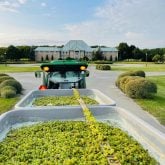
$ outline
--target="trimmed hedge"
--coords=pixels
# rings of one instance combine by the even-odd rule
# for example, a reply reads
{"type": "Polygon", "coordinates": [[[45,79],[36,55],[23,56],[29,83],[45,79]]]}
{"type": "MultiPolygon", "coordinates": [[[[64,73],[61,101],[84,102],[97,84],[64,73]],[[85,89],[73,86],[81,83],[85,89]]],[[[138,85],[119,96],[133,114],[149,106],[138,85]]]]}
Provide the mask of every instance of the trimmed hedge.
{"type": "Polygon", "coordinates": [[[134,72],[127,72],[120,75],[116,81],[116,85],[119,88],[130,97],[133,98],[150,98],[154,95],[153,94],[157,92],[157,88],[156,84],[145,79],[145,75],[144,71],[136,71],[134,72]]]}
{"type": "Polygon", "coordinates": [[[126,76],[136,76],[145,77],[145,72],[140,70],[138,71],[130,71],[123,73],[120,75],[119,74],[119,78],[126,76]]]}
{"type": "Polygon", "coordinates": [[[0,77],[3,76],[10,76],[4,73],[0,73],[0,77]]]}
{"type": "Polygon", "coordinates": [[[11,79],[15,79],[13,77],[7,76],[0,76],[0,83],[1,83],[6,80],[11,79]]]}
{"type": "Polygon", "coordinates": [[[16,93],[16,88],[12,86],[5,86],[1,88],[0,91],[1,92],[3,90],[14,90],[16,93]]]}
{"type": "Polygon", "coordinates": [[[96,61],[93,63],[98,64],[113,64],[113,62],[111,61],[96,61]]]}
{"type": "Polygon", "coordinates": [[[1,91],[1,97],[4,98],[12,98],[16,96],[16,91],[11,89],[4,89],[4,87],[1,91]]]}
{"type": "Polygon", "coordinates": [[[156,84],[153,84],[155,83],[148,81],[150,80],[146,80],[145,78],[137,78],[139,79],[132,80],[128,82],[125,86],[125,92],[129,97],[134,98],[152,98],[152,95],[157,92],[157,88],[156,84]]]}
{"type": "Polygon", "coordinates": [[[96,67],[97,70],[111,70],[111,66],[110,65],[102,64],[97,64],[96,67]]]}
{"type": "Polygon", "coordinates": [[[14,80],[10,79],[12,80],[7,80],[3,81],[0,85],[0,88],[2,88],[6,86],[11,86],[15,87],[17,95],[19,92],[20,94],[22,90],[22,86],[18,81],[14,80]]]}

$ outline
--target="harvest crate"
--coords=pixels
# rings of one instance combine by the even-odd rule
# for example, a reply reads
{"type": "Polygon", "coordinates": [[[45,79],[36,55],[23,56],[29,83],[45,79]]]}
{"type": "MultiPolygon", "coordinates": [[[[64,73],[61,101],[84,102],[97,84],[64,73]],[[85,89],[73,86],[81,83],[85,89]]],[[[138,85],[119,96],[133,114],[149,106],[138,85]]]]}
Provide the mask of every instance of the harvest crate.
{"type": "MultiPolygon", "coordinates": [[[[35,108],[39,109],[41,106],[37,106],[34,107],[32,104],[35,99],[40,97],[51,96],[73,96],[73,90],[71,89],[50,89],[46,90],[34,90],[27,94],[23,99],[18,102],[15,106],[16,109],[23,108],[29,108],[27,109],[35,108]]],[[[110,98],[98,90],[94,89],[78,89],[79,92],[81,96],[87,96],[95,100],[100,104],[98,105],[89,105],[89,107],[98,106],[106,105],[110,106],[114,106],[116,105],[115,101],[110,98]]],[[[43,109],[44,108],[50,107],[48,106],[42,106],[43,109]]],[[[64,107],[69,107],[72,105],[68,105],[66,106],[61,106],[64,107]]],[[[57,108],[60,106],[52,106],[57,108]]],[[[79,105],[76,106],[80,107],[79,105]]]]}

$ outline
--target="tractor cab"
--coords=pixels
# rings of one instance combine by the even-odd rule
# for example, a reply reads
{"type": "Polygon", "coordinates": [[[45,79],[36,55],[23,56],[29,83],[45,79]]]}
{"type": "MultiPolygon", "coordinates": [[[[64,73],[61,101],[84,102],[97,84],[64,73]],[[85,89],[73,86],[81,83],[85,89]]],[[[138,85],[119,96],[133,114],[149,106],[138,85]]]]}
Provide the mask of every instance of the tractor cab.
{"type": "Polygon", "coordinates": [[[40,87],[39,89],[62,89],[81,88],[86,88],[86,82],[85,77],[89,76],[89,71],[86,70],[88,66],[89,65],[85,62],[74,60],[55,60],[57,61],[52,61],[49,63],[44,63],[40,66],[42,70],[42,71],[36,71],[35,74],[36,77],[41,77],[41,72],[43,73],[43,83],[40,87]]]}

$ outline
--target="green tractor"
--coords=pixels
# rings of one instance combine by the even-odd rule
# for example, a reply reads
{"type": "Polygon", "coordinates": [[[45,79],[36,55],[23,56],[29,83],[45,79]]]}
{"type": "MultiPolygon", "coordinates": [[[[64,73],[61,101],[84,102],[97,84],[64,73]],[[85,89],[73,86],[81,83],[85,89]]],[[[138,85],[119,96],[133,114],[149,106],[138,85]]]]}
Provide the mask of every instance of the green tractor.
{"type": "Polygon", "coordinates": [[[44,63],[40,66],[42,70],[42,71],[36,71],[35,73],[35,77],[40,78],[41,76],[41,72],[43,73],[43,82],[41,86],[39,88],[40,90],[49,89],[62,89],[81,88],[86,88],[86,82],[85,78],[89,76],[89,71],[87,70],[88,64],[85,62],[74,60],[56,60],[48,63],[44,63]]]}

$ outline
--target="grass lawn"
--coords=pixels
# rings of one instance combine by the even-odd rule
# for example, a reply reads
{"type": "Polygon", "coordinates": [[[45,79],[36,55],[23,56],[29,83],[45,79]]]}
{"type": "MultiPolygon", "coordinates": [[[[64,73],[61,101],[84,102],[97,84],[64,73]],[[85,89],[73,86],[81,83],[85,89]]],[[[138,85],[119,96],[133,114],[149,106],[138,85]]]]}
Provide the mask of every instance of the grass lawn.
{"type": "Polygon", "coordinates": [[[18,97],[14,97],[16,98],[11,98],[7,99],[3,98],[0,98],[0,114],[1,114],[10,110],[11,110],[18,101],[20,98],[18,97]]]}
{"type": "Polygon", "coordinates": [[[26,66],[28,67],[22,66],[24,67],[18,66],[19,67],[15,66],[6,65],[8,66],[6,66],[1,64],[0,67],[0,73],[5,73],[3,72],[7,73],[11,72],[9,73],[14,72],[33,72],[37,70],[40,70],[39,66],[30,66],[32,67],[26,66]]]}
{"type": "Polygon", "coordinates": [[[147,66],[146,63],[134,63],[136,64],[131,63],[127,64],[129,63],[115,63],[111,65],[112,70],[121,71],[131,71],[138,70],[149,71],[153,72],[151,71],[155,72],[154,71],[160,72],[158,71],[162,72],[164,71],[165,73],[165,64],[161,64],[147,63],[147,66]]]}
{"type": "Polygon", "coordinates": [[[157,94],[155,95],[153,99],[136,99],[137,103],[145,110],[147,111],[154,116],[159,120],[161,124],[165,125],[165,76],[156,76],[152,77],[148,77],[146,78],[156,83],[158,88],[157,94]]]}

